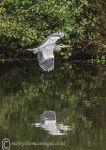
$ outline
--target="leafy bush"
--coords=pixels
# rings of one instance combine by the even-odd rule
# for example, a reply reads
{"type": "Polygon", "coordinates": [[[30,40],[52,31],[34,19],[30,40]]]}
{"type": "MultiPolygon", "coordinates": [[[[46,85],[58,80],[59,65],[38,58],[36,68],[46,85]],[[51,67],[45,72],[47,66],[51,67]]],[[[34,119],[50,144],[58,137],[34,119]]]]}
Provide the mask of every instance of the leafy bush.
{"type": "Polygon", "coordinates": [[[96,8],[91,5],[92,3],[87,0],[45,0],[1,0],[0,7],[0,39],[1,41],[0,46],[1,52],[5,52],[10,54],[14,52],[9,51],[11,50],[15,50],[14,53],[24,53],[25,48],[38,45],[47,35],[57,31],[63,31],[65,34],[65,43],[71,44],[72,48],[67,50],[67,52],[60,53],[64,56],[63,57],[67,58],[71,55],[71,51],[74,49],[78,49],[82,46],[86,44],[92,43],[99,35],[99,31],[98,24],[99,26],[99,21],[97,17],[97,13],[96,8]]]}

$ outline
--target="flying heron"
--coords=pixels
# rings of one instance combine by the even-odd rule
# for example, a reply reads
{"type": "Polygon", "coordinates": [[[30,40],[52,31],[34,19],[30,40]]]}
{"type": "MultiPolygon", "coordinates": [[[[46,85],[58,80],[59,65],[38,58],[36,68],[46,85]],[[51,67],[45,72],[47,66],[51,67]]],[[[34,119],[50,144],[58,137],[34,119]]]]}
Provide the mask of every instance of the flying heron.
{"type": "Polygon", "coordinates": [[[44,71],[48,71],[48,72],[52,70],[54,70],[54,56],[53,51],[59,51],[63,48],[70,47],[66,45],[61,45],[63,44],[59,45],[55,44],[57,40],[62,39],[64,37],[64,33],[62,32],[58,32],[54,33],[50,35],[43,41],[39,47],[31,49],[28,49],[26,50],[33,51],[34,54],[37,54],[38,61],[39,65],[43,70],[44,71]]]}

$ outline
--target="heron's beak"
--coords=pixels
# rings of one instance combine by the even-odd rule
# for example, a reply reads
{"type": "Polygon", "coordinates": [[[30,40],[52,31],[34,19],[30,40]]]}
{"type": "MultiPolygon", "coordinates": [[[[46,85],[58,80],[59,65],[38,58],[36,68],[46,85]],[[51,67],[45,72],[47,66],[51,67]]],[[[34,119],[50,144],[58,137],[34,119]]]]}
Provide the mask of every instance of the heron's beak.
{"type": "Polygon", "coordinates": [[[65,48],[70,47],[70,45],[64,45],[65,48]]]}
{"type": "Polygon", "coordinates": [[[70,47],[70,45],[61,45],[61,48],[66,48],[70,47]]]}

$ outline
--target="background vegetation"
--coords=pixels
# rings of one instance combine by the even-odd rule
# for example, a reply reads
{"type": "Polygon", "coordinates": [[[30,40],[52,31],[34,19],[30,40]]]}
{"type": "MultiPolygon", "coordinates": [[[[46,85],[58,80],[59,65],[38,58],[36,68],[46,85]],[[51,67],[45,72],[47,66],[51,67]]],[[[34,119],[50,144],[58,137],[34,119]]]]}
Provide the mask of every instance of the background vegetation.
{"type": "Polygon", "coordinates": [[[105,14],[105,0],[101,1],[101,0],[59,0],[22,0],[1,0],[0,5],[0,53],[0,58],[9,57],[18,57],[24,55],[26,47],[31,47],[39,45],[40,43],[47,35],[57,31],[63,31],[65,34],[65,43],[70,44],[71,48],[66,51],[61,53],[62,56],[67,59],[70,57],[73,51],[85,51],[89,49],[89,51],[96,50],[102,51],[106,47],[105,42],[106,27],[105,14]]]}

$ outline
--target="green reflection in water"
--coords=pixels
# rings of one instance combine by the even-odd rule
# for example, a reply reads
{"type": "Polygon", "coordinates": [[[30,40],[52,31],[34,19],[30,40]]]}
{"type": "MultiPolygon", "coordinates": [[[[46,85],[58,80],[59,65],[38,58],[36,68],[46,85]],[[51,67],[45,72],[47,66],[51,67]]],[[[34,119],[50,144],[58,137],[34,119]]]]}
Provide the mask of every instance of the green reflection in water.
{"type": "Polygon", "coordinates": [[[106,91],[106,68],[103,66],[98,66],[82,64],[75,64],[59,63],[56,64],[54,72],[46,73],[41,70],[35,62],[26,62],[24,63],[20,63],[0,64],[0,139],[7,137],[13,142],[49,142],[53,142],[59,144],[59,145],[46,146],[42,145],[38,146],[11,146],[11,149],[19,150],[24,149],[28,150],[39,149],[57,149],[88,150],[105,150],[106,144],[105,145],[106,137],[106,91]],[[58,122],[62,122],[67,125],[71,126],[71,130],[69,131],[67,135],[57,136],[50,135],[45,131],[40,128],[37,128],[31,125],[34,123],[39,122],[39,116],[46,110],[50,110],[55,111],[58,122]]]}

